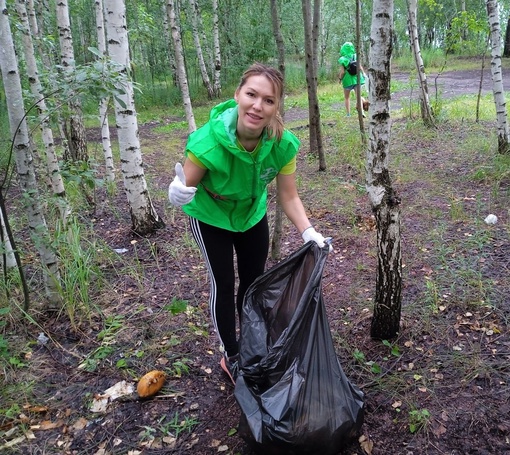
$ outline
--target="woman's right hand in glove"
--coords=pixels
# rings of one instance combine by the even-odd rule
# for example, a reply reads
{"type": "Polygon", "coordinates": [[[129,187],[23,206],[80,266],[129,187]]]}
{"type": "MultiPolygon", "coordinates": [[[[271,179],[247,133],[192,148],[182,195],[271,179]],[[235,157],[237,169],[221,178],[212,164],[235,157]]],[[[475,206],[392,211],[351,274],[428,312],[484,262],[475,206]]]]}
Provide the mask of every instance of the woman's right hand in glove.
{"type": "Polygon", "coordinates": [[[177,163],[175,167],[176,176],[169,186],[168,194],[171,204],[175,206],[181,206],[189,203],[193,198],[197,189],[196,187],[186,187],[186,179],[183,168],[181,163],[177,163]]]}

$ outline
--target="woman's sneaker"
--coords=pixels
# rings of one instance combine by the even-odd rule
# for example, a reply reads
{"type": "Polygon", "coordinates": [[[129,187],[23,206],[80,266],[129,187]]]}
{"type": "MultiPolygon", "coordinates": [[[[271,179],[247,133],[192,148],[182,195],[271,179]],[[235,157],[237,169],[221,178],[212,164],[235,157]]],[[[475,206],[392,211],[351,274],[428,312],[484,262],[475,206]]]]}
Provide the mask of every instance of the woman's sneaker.
{"type": "Polygon", "coordinates": [[[228,358],[225,354],[220,361],[220,365],[221,367],[229,377],[233,384],[235,385],[236,380],[239,373],[239,354],[229,357],[228,358]]]}

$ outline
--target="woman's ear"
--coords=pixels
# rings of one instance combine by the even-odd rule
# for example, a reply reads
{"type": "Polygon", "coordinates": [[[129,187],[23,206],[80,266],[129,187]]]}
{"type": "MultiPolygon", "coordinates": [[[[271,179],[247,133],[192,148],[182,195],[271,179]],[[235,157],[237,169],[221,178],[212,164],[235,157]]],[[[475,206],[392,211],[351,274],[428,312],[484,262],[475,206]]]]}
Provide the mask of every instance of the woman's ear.
{"type": "Polygon", "coordinates": [[[236,89],[235,93],[234,94],[234,98],[237,103],[238,101],[238,99],[239,89],[236,89]]]}

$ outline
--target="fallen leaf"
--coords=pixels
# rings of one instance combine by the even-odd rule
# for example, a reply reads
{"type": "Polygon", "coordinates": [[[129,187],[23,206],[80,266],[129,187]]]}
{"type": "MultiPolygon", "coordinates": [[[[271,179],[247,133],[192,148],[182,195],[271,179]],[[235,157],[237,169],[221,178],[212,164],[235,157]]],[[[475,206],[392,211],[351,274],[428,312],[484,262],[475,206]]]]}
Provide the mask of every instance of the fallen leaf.
{"type": "Polygon", "coordinates": [[[446,433],[447,431],[445,427],[441,424],[438,424],[440,425],[432,429],[432,431],[436,437],[438,437],[446,433]]]}
{"type": "Polygon", "coordinates": [[[371,455],[372,454],[373,446],[373,441],[370,440],[367,436],[363,435],[358,440],[360,445],[363,450],[367,455],[371,455]]]}
{"type": "Polygon", "coordinates": [[[49,411],[48,410],[48,407],[44,406],[32,405],[27,404],[23,406],[23,410],[24,409],[30,412],[40,413],[49,411]]]}
{"type": "Polygon", "coordinates": [[[85,428],[89,422],[88,420],[82,417],[81,417],[74,423],[73,428],[75,430],[80,430],[85,428]]]}
{"type": "Polygon", "coordinates": [[[55,422],[47,421],[43,421],[38,425],[32,425],[30,428],[33,430],[39,430],[43,431],[60,427],[60,426],[65,425],[63,421],[60,420],[55,422]]]}

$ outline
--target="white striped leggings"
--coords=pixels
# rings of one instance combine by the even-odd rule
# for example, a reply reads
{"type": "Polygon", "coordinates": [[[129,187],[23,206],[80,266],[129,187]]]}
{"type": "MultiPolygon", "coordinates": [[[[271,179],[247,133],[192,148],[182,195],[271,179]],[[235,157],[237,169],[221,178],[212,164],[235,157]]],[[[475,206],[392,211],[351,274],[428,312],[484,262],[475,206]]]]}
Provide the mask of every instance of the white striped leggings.
{"type": "Polygon", "coordinates": [[[232,356],[238,353],[238,343],[236,333],[236,307],[240,322],[241,318],[243,300],[247,289],[256,278],[264,272],[266,262],[269,249],[269,229],[266,215],[255,226],[244,232],[233,232],[206,224],[190,216],[191,231],[202,253],[208,270],[210,281],[210,290],[209,305],[214,327],[222,345],[228,356],[232,356]],[[234,249],[237,262],[237,272],[239,283],[235,298],[235,290],[234,249]]]}

